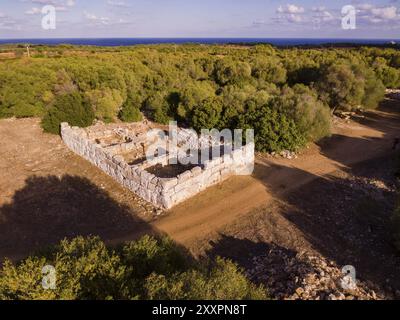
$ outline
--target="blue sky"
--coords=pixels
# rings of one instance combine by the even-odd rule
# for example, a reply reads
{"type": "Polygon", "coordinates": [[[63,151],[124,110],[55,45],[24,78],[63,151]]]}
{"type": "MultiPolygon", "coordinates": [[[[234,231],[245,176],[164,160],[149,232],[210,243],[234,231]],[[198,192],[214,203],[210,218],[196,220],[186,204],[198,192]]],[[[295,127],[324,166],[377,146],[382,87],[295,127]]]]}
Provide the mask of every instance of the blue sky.
{"type": "Polygon", "coordinates": [[[311,0],[298,1],[294,0],[285,1],[275,0],[0,0],[0,38],[46,38],[69,37],[263,37],[362,38],[400,38],[400,0],[375,0],[367,1],[357,0],[333,1],[311,0]],[[357,10],[357,30],[342,30],[341,25],[341,8],[346,5],[353,5],[357,10]],[[42,15],[41,10],[45,4],[53,4],[57,11],[56,30],[43,30],[41,26],[42,15]]]}

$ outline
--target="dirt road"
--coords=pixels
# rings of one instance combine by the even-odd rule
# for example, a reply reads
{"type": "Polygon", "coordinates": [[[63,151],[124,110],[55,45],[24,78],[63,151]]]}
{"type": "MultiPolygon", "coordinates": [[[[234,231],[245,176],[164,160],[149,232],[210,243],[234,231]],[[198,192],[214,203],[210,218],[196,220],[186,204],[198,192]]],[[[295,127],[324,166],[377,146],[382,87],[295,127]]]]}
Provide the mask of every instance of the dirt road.
{"type": "Polygon", "coordinates": [[[0,257],[20,257],[40,247],[70,236],[94,234],[112,242],[131,239],[144,232],[164,232],[188,247],[194,247],[196,243],[230,224],[238,225],[250,219],[255,209],[269,205],[283,194],[290,193],[320,177],[326,177],[338,170],[345,171],[355,164],[390,154],[394,137],[400,133],[399,104],[389,100],[380,110],[366,115],[348,123],[341,121],[335,125],[333,137],[317,145],[312,145],[294,160],[258,156],[255,174],[250,177],[235,177],[202,193],[156,219],[151,207],[123,188],[102,172],[68,150],[63,144],[59,137],[42,133],[38,119],[12,119],[0,120],[0,257]]]}
{"type": "Polygon", "coordinates": [[[292,160],[258,157],[256,168],[253,177],[235,177],[224,183],[212,188],[192,199],[174,208],[167,216],[153,224],[158,229],[172,236],[178,241],[187,245],[197,241],[207,233],[217,231],[223,226],[239,220],[253,210],[260,207],[265,206],[278,196],[300,188],[304,185],[317,178],[326,176],[335,171],[348,169],[355,164],[372,159],[376,159],[392,153],[391,149],[395,136],[400,134],[400,106],[389,103],[378,111],[366,114],[364,118],[360,117],[358,122],[354,121],[347,123],[342,121],[335,125],[332,137],[322,142],[320,146],[314,145],[304,152],[296,159],[292,160]]]}

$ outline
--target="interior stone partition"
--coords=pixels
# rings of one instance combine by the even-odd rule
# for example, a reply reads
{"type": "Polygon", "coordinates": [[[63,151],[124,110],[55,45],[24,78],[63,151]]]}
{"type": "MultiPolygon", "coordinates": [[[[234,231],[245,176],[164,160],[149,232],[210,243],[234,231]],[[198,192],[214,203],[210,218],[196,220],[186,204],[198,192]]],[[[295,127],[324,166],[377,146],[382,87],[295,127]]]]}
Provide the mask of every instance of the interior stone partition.
{"type": "MultiPolygon", "coordinates": [[[[254,142],[205,161],[198,165],[171,164],[172,157],[178,157],[167,153],[147,159],[146,152],[148,148],[162,138],[157,134],[150,134],[155,127],[141,121],[140,123],[122,124],[95,125],[87,128],[72,127],[67,123],[61,123],[61,135],[64,142],[73,152],[86,159],[112,177],[125,187],[152,204],[157,208],[168,209],[206,189],[211,186],[221,182],[234,175],[246,175],[251,174],[251,169],[254,165],[254,142]]],[[[192,130],[177,128],[177,137],[178,145],[195,141],[192,130]]],[[[198,139],[201,148],[222,148],[225,146],[220,142],[198,139]]]]}

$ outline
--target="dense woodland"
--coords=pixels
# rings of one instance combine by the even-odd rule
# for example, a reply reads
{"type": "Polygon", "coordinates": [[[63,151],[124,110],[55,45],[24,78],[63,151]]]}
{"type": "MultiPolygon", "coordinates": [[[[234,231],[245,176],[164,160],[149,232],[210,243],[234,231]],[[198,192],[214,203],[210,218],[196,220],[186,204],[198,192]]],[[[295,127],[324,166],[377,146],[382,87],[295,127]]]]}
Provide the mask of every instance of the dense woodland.
{"type": "Polygon", "coordinates": [[[118,48],[98,48],[65,46],[51,47],[35,46],[31,48],[31,57],[26,57],[24,46],[2,47],[3,52],[15,51],[14,58],[0,60],[0,117],[42,117],[42,126],[47,132],[58,133],[60,121],[67,121],[74,125],[87,126],[97,119],[107,122],[120,121],[138,121],[144,116],[163,124],[174,118],[182,125],[195,128],[255,128],[257,150],[269,152],[285,149],[294,150],[309,142],[318,140],[330,134],[331,116],[333,112],[375,108],[384,96],[385,88],[400,88],[400,53],[397,49],[369,48],[278,49],[268,45],[246,46],[166,45],[155,45],[118,48]]]}

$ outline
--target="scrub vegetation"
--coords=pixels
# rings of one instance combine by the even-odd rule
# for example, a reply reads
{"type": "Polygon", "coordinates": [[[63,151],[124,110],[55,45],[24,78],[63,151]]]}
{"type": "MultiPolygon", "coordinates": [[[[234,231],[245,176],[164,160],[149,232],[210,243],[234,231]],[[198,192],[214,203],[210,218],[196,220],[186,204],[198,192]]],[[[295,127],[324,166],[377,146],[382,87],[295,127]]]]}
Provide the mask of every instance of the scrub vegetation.
{"type": "Polygon", "coordinates": [[[330,115],[335,112],[376,108],[384,96],[385,88],[400,88],[400,54],[397,50],[388,48],[360,48],[278,49],[266,44],[249,47],[189,45],[162,45],[108,48],[63,46],[52,47],[32,46],[30,58],[23,56],[23,46],[3,47],[3,51],[15,50],[15,58],[0,61],[0,117],[43,117],[42,126],[47,132],[58,133],[59,122],[66,121],[78,126],[89,126],[95,118],[104,122],[125,121],[140,121],[144,115],[154,121],[161,123],[177,120],[180,125],[199,129],[204,128],[255,128],[256,146],[259,151],[280,151],[284,149],[294,150],[309,142],[316,141],[330,134],[330,115]]]}

